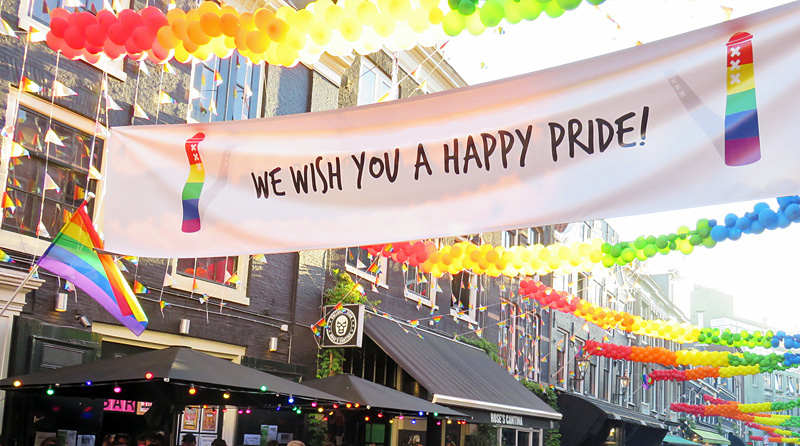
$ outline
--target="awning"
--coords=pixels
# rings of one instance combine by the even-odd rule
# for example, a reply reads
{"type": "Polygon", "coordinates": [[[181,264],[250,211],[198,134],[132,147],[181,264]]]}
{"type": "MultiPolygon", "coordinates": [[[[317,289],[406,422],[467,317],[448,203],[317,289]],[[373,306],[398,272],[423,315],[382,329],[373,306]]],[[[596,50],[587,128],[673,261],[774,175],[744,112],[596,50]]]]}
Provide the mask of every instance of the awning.
{"type": "Polygon", "coordinates": [[[496,424],[519,425],[534,427],[529,424],[530,419],[538,419],[542,427],[549,427],[550,421],[561,420],[561,415],[550,407],[493,361],[482,350],[437,334],[407,326],[401,326],[402,322],[367,313],[365,320],[365,333],[410,375],[432,394],[433,403],[456,407],[461,411],[469,414],[478,422],[484,422],[479,416],[485,417],[487,422],[496,424]]]}
{"type": "Polygon", "coordinates": [[[701,437],[703,443],[716,444],[720,444],[729,445],[731,442],[721,435],[717,433],[701,429],[693,428],[695,429],[691,429],[695,434],[701,437]]]}
{"type": "Polygon", "coordinates": [[[671,445],[677,445],[698,446],[703,446],[699,444],[675,435],[666,435],[663,440],[663,443],[671,445]]]}
{"type": "Polygon", "coordinates": [[[558,399],[558,406],[564,417],[560,425],[563,446],[581,445],[592,439],[599,441],[605,440],[611,428],[625,425],[626,433],[626,445],[645,446],[655,446],[660,445],[668,430],[662,422],[650,416],[596,399],[592,399],[569,393],[561,393],[558,399]]]}
{"type": "Polygon", "coordinates": [[[301,384],[184,347],[171,347],[116,358],[96,361],[13,377],[0,380],[0,390],[44,394],[49,387],[58,396],[153,401],[164,401],[174,404],[212,404],[253,405],[285,402],[285,395],[293,395],[299,404],[315,401],[341,401],[341,398],[301,384]],[[194,395],[188,392],[190,387],[195,387],[194,395]]]}
{"type": "Polygon", "coordinates": [[[469,418],[466,414],[457,411],[431,402],[349,374],[343,374],[304,382],[304,385],[335,395],[349,402],[358,403],[364,407],[396,411],[408,414],[422,411],[432,414],[437,413],[443,417],[469,418]]]}

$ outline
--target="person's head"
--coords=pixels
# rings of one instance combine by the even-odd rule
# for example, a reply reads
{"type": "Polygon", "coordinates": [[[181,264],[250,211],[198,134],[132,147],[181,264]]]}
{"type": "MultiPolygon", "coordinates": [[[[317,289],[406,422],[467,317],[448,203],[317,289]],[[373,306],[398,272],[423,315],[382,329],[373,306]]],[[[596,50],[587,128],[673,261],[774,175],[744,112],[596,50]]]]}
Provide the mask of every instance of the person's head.
{"type": "Polygon", "coordinates": [[[211,444],[211,446],[227,446],[225,440],[220,438],[216,438],[211,444]]]}
{"type": "Polygon", "coordinates": [[[115,437],[113,444],[115,446],[134,446],[132,437],[130,435],[122,433],[123,434],[117,434],[115,437]]]}
{"type": "Polygon", "coordinates": [[[50,436],[52,437],[47,437],[42,440],[39,445],[40,446],[56,446],[57,444],[57,438],[54,436],[50,436]]]}
{"type": "Polygon", "coordinates": [[[196,443],[196,438],[192,433],[188,433],[183,436],[183,437],[181,441],[181,445],[184,446],[194,446],[196,443]]]}
{"type": "Polygon", "coordinates": [[[298,440],[293,440],[289,442],[288,442],[287,446],[305,446],[303,442],[298,440]]]}
{"type": "Polygon", "coordinates": [[[154,444],[155,443],[155,439],[154,435],[150,434],[142,434],[137,437],[137,446],[149,446],[154,444]]]}

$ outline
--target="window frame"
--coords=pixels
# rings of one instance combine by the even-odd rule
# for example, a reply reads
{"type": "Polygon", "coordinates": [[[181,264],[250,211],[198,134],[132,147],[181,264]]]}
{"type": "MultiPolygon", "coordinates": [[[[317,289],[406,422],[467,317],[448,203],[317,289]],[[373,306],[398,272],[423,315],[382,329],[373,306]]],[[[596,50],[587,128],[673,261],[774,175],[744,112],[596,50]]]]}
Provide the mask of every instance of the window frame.
{"type": "MultiPolygon", "coordinates": [[[[33,28],[41,32],[46,32],[50,31],[49,25],[40,21],[33,16],[32,12],[36,0],[20,0],[18,11],[18,28],[28,32],[33,28]]],[[[127,80],[127,75],[124,70],[124,57],[117,60],[112,60],[105,58],[96,64],[83,61],[83,62],[104,72],[123,82],[127,80]]],[[[129,8],[133,0],[119,0],[123,8],[129,8]]],[[[68,10],[75,10],[78,8],[70,7],[63,7],[68,10]]]]}
{"type": "MultiPolygon", "coordinates": [[[[5,122],[16,122],[16,115],[19,106],[28,108],[35,112],[50,116],[55,121],[89,134],[95,134],[95,121],[89,119],[53,104],[32,94],[21,92],[16,88],[10,86],[7,98],[7,105],[5,113],[5,122]]],[[[0,244],[9,249],[35,255],[42,255],[49,245],[49,241],[32,236],[0,228],[0,244]]],[[[12,138],[2,138],[1,144],[0,165],[0,180],[4,186],[8,183],[11,146],[12,138]]],[[[95,190],[102,191],[104,187],[104,177],[106,169],[107,157],[101,155],[101,165],[97,167],[103,177],[95,182],[95,190]]],[[[103,228],[101,219],[96,218],[98,211],[93,209],[91,217],[98,227],[98,231],[102,233],[103,228]]],[[[107,142],[100,134],[97,138],[107,142]]],[[[0,212],[0,224],[4,214],[0,212]]]]}
{"type": "MultiPolygon", "coordinates": [[[[213,89],[216,94],[220,93],[220,88],[224,85],[224,92],[226,96],[225,109],[220,110],[218,96],[215,101],[218,119],[212,119],[208,121],[201,121],[192,116],[195,111],[195,105],[199,105],[202,98],[189,99],[187,110],[187,123],[213,122],[229,121],[224,117],[228,110],[229,101],[234,100],[231,106],[235,106],[235,95],[231,90],[231,85],[236,91],[237,82],[230,83],[230,79],[235,78],[231,74],[234,57],[242,57],[235,54],[226,60],[214,56],[209,63],[214,62],[213,68],[204,62],[197,62],[193,64],[190,77],[189,85],[190,91],[195,88],[195,83],[198,78],[198,72],[204,68],[209,68],[213,71],[219,71],[223,79],[222,85],[213,89]],[[227,66],[225,74],[220,70],[220,64],[224,60],[227,66]]],[[[235,117],[231,121],[261,118],[263,110],[261,88],[263,88],[266,64],[247,64],[246,58],[244,63],[252,69],[251,77],[247,83],[252,91],[250,116],[246,118],[235,117]]],[[[202,97],[203,90],[198,90],[202,97]]]]}
{"type": "Polygon", "coordinates": [[[478,308],[480,305],[480,284],[477,282],[480,280],[480,276],[469,270],[464,270],[457,274],[468,274],[470,278],[470,282],[474,282],[473,286],[469,286],[469,301],[466,309],[462,310],[457,309],[453,304],[452,299],[455,295],[453,291],[453,285],[452,274],[451,277],[451,288],[450,309],[450,315],[466,322],[478,325],[477,316],[478,308]],[[469,307],[471,303],[472,308],[469,307]]]}
{"type": "Polygon", "coordinates": [[[367,58],[362,56],[361,59],[361,65],[359,71],[359,77],[357,105],[365,105],[377,103],[384,93],[381,94],[379,86],[385,83],[388,87],[388,91],[391,91],[392,85],[391,78],[387,75],[375,64],[367,58]],[[373,87],[370,98],[366,98],[367,94],[362,87],[364,85],[362,81],[366,70],[376,75],[376,81],[373,87]]]}
{"type": "MultiPolygon", "coordinates": [[[[357,249],[367,251],[366,249],[359,246],[345,248],[345,270],[350,273],[371,283],[384,288],[388,288],[387,278],[388,274],[388,258],[384,257],[379,253],[375,255],[379,258],[380,272],[379,276],[366,271],[370,266],[366,266],[363,270],[357,266],[353,266],[348,263],[349,253],[350,249],[357,249]]],[[[354,257],[358,260],[358,255],[354,257]]]]}
{"type": "Polygon", "coordinates": [[[169,269],[172,280],[171,288],[191,293],[195,295],[198,299],[204,294],[225,301],[245,305],[250,305],[250,299],[246,292],[249,273],[252,261],[251,257],[247,255],[239,256],[228,256],[237,258],[236,272],[240,282],[231,286],[214,282],[201,278],[178,273],[177,268],[179,258],[174,258],[170,259],[169,269]],[[194,290],[193,285],[196,278],[198,290],[194,290]]]}
{"type": "Polygon", "coordinates": [[[423,305],[434,309],[438,309],[438,305],[435,305],[437,294],[436,288],[438,279],[429,273],[425,273],[417,266],[408,265],[406,271],[403,271],[404,279],[404,298],[417,302],[419,305],[423,305]],[[412,268],[416,270],[415,275],[415,281],[419,273],[423,274],[427,281],[428,296],[423,295],[413,290],[409,289],[409,274],[412,268]]]}

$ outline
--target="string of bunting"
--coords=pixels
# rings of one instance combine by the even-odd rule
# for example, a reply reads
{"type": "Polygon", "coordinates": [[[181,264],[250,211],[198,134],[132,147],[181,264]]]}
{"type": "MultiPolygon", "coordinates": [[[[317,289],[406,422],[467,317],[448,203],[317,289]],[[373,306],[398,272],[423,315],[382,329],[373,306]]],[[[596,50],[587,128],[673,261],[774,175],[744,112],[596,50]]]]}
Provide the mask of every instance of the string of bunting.
{"type": "Polygon", "coordinates": [[[658,235],[639,235],[635,240],[611,244],[595,238],[588,242],[576,242],[569,245],[556,243],[545,246],[540,244],[507,248],[485,244],[478,245],[465,241],[439,248],[431,241],[396,242],[391,244],[363,246],[372,254],[390,258],[397,262],[406,262],[412,266],[418,266],[425,272],[440,278],[444,273],[457,274],[465,269],[477,274],[486,274],[492,277],[544,275],[556,271],[566,275],[579,271],[590,272],[601,266],[607,268],[627,265],[636,261],[645,261],[659,254],[665,255],[678,250],[685,255],[691,254],[697,245],[712,249],[719,242],[739,240],[743,234],[760,234],[767,230],[787,227],[800,221],[800,196],[778,197],[778,207],[774,210],[764,202],[757,203],[752,212],[746,212],[742,216],[732,213],[727,214],[723,223],[703,218],[698,221],[694,229],[682,225],[674,233],[658,235]]]}

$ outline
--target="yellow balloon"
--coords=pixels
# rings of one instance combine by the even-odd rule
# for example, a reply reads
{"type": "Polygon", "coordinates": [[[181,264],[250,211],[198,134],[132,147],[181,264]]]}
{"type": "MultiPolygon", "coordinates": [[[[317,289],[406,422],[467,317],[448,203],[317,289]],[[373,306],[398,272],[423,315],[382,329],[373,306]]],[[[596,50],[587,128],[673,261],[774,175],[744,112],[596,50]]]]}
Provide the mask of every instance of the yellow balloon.
{"type": "Polygon", "coordinates": [[[324,18],[325,22],[331,29],[338,28],[343,19],[346,17],[346,13],[342,7],[338,5],[332,5],[328,7],[324,13],[324,18]]]}
{"type": "Polygon", "coordinates": [[[306,41],[306,34],[303,33],[296,29],[290,29],[286,34],[285,42],[292,48],[296,51],[301,51],[305,47],[306,41]]]}
{"type": "Polygon", "coordinates": [[[372,24],[376,19],[379,13],[378,9],[376,5],[370,1],[364,1],[357,6],[356,11],[356,15],[359,21],[365,24],[372,24]]]}
{"type": "Polygon", "coordinates": [[[476,10],[476,12],[466,18],[466,27],[469,32],[473,35],[480,35],[485,31],[486,27],[480,19],[480,14],[476,10]]]}
{"type": "Polygon", "coordinates": [[[196,51],[191,54],[199,60],[204,61],[208,61],[213,55],[211,51],[211,47],[208,45],[200,45],[196,51]]]}
{"type": "Polygon", "coordinates": [[[247,31],[251,31],[256,29],[255,21],[253,14],[248,12],[244,13],[239,16],[239,23],[240,29],[243,29],[247,31]]]}
{"type": "Polygon", "coordinates": [[[290,18],[289,17],[289,22],[292,27],[296,27],[299,31],[304,33],[308,33],[314,21],[314,15],[309,11],[303,8],[290,18]]]}
{"type": "Polygon", "coordinates": [[[293,8],[284,5],[284,6],[279,7],[275,13],[275,16],[285,21],[291,16],[297,13],[295,11],[293,8]]]}
{"type": "Polygon", "coordinates": [[[439,0],[419,0],[420,5],[423,9],[428,10],[435,8],[440,4],[439,0]]]}
{"type": "Polygon", "coordinates": [[[238,16],[238,11],[233,6],[227,5],[225,5],[220,8],[220,15],[228,14],[232,14],[238,16]]]}
{"type": "Polygon", "coordinates": [[[323,46],[327,45],[330,41],[331,37],[331,31],[324,23],[317,22],[312,25],[310,32],[311,39],[318,45],[323,46]]]}
{"type": "Polygon", "coordinates": [[[421,8],[416,8],[411,14],[408,20],[409,26],[414,32],[419,34],[424,32],[430,25],[428,18],[431,11],[421,8]]]}
{"type": "Polygon", "coordinates": [[[389,0],[388,6],[388,10],[389,14],[393,16],[396,20],[401,21],[407,19],[411,13],[412,9],[411,2],[408,0],[389,0]]]}
{"type": "Polygon", "coordinates": [[[387,37],[391,36],[394,31],[396,25],[396,21],[388,14],[380,13],[376,18],[373,27],[375,31],[378,35],[383,37],[387,37]]]}
{"type": "Polygon", "coordinates": [[[237,48],[235,40],[235,38],[233,37],[224,36],[224,43],[226,47],[231,49],[235,49],[237,48]]]}
{"type": "Polygon", "coordinates": [[[353,17],[347,17],[340,23],[340,32],[345,40],[352,42],[357,41],[361,37],[363,30],[363,24],[353,17]]]}
{"type": "Polygon", "coordinates": [[[220,10],[219,6],[213,1],[206,1],[201,3],[198,11],[201,16],[206,13],[210,13],[219,14],[220,10]]]}
{"type": "Polygon", "coordinates": [[[279,64],[286,67],[290,67],[296,64],[298,52],[285,42],[283,42],[277,45],[277,55],[279,64]]]}
{"type": "Polygon", "coordinates": [[[178,62],[183,63],[187,63],[191,57],[189,53],[186,51],[182,45],[177,45],[175,48],[175,52],[174,57],[178,62]]]}

